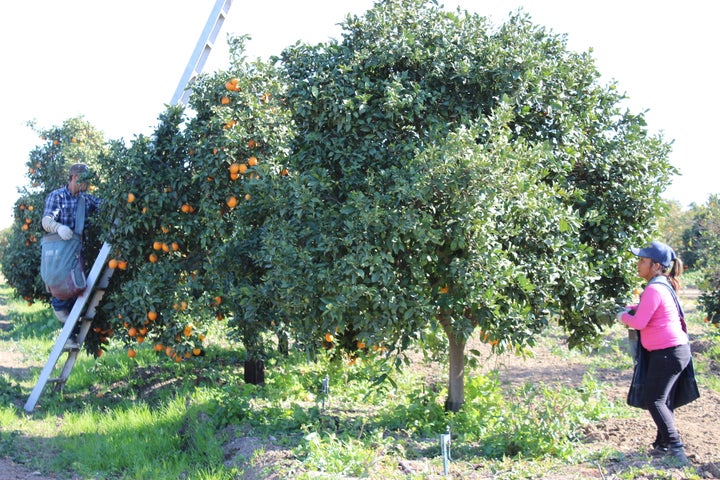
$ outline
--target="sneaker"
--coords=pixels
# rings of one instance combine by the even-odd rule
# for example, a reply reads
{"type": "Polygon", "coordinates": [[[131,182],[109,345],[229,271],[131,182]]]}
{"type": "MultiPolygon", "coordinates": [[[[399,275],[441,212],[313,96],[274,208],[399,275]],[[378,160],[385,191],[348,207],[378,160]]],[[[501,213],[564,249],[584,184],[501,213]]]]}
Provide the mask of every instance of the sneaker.
{"type": "Polygon", "coordinates": [[[650,455],[656,457],[660,457],[664,456],[668,454],[669,448],[665,445],[658,443],[653,443],[652,447],[650,451],[650,455]]]}
{"type": "Polygon", "coordinates": [[[667,456],[675,461],[680,464],[685,465],[689,464],[689,461],[684,451],[683,446],[669,447],[667,456]]]}
{"type": "Polygon", "coordinates": [[[66,342],[64,346],[65,351],[66,350],[73,350],[78,349],[81,347],[80,346],[75,335],[71,335],[66,342]]]}

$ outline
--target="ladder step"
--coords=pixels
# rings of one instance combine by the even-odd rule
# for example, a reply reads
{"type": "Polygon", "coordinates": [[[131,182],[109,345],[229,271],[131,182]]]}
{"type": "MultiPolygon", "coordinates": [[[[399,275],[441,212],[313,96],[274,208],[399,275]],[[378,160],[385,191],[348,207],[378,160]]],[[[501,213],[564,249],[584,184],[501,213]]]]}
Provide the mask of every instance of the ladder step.
{"type": "Polygon", "coordinates": [[[46,381],[49,383],[54,383],[64,381],[61,377],[52,377],[54,378],[50,378],[46,381]]]}

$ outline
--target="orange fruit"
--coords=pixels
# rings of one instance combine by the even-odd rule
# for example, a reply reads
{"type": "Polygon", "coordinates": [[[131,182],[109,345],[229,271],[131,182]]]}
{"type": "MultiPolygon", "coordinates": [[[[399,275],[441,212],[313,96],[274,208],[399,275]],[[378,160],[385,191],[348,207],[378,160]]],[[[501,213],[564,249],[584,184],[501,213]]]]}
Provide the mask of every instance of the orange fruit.
{"type": "Polygon", "coordinates": [[[239,164],[235,162],[228,167],[230,174],[237,173],[239,172],[240,168],[240,164],[239,164]]]}
{"type": "Polygon", "coordinates": [[[128,334],[130,337],[134,337],[137,336],[137,329],[134,327],[132,327],[128,329],[128,334]]]}
{"type": "Polygon", "coordinates": [[[130,358],[132,358],[136,357],[137,352],[133,349],[128,349],[127,354],[130,358]]]}
{"type": "Polygon", "coordinates": [[[161,249],[163,244],[159,241],[155,241],[154,243],[153,241],[153,249],[155,250],[159,250],[161,249]]]}
{"type": "Polygon", "coordinates": [[[200,355],[202,351],[200,348],[194,348],[192,351],[192,353],[196,356],[200,355]]]}
{"type": "Polygon", "coordinates": [[[158,261],[158,257],[155,253],[151,253],[148,258],[151,263],[155,263],[158,261]]]}
{"type": "Polygon", "coordinates": [[[359,341],[356,344],[357,348],[360,349],[365,349],[366,347],[366,346],[365,342],[359,341]]]}
{"type": "Polygon", "coordinates": [[[186,325],[183,330],[183,335],[187,337],[191,336],[193,330],[193,326],[191,325],[186,325]]]}
{"type": "Polygon", "coordinates": [[[172,242],[171,247],[172,250],[174,251],[178,251],[179,249],[179,244],[176,242],[172,242]]]}
{"type": "Polygon", "coordinates": [[[163,243],[161,245],[161,249],[166,253],[170,251],[170,247],[167,244],[163,243]]]}
{"type": "Polygon", "coordinates": [[[220,305],[222,302],[222,297],[220,296],[215,296],[214,299],[216,305],[220,305]]]}
{"type": "Polygon", "coordinates": [[[228,105],[230,102],[230,98],[226,96],[223,96],[221,99],[221,104],[224,105],[228,105]]]}
{"type": "Polygon", "coordinates": [[[128,203],[132,203],[134,202],[136,198],[134,194],[132,193],[128,193],[127,196],[127,201],[128,203]]]}
{"type": "Polygon", "coordinates": [[[251,195],[250,194],[246,194],[245,196],[245,200],[248,201],[251,199],[251,195]]]}
{"type": "Polygon", "coordinates": [[[147,312],[147,319],[151,321],[155,321],[157,318],[157,312],[151,310],[147,312]]]}
{"type": "Polygon", "coordinates": [[[252,149],[256,147],[257,145],[256,141],[251,139],[251,140],[248,141],[248,148],[252,149]]]}
{"type": "Polygon", "coordinates": [[[449,292],[449,288],[446,284],[446,286],[440,288],[439,291],[440,294],[447,294],[449,292]]]}
{"type": "Polygon", "coordinates": [[[333,335],[330,333],[326,333],[324,336],[325,341],[329,343],[333,342],[333,335]]]}
{"type": "Polygon", "coordinates": [[[258,159],[254,156],[250,156],[247,162],[249,166],[256,166],[258,163],[258,159]]]}
{"type": "Polygon", "coordinates": [[[125,260],[119,260],[117,265],[120,270],[124,270],[127,268],[128,264],[129,263],[125,260]]]}
{"type": "Polygon", "coordinates": [[[240,164],[239,166],[238,173],[242,174],[246,173],[247,169],[248,168],[246,164],[240,164]]]}
{"type": "Polygon", "coordinates": [[[137,343],[143,343],[145,340],[145,336],[139,335],[136,339],[137,343]]]}
{"type": "Polygon", "coordinates": [[[283,168],[281,171],[281,175],[283,176],[287,176],[289,172],[287,168],[283,168]]]}
{"type": "Polygon", "coordinates": [[[238,202],[236,197],[232,195],[231,195],[227,198],[226,203],[229,208],[234,208],[237,206],[238,202]]]}
{"type": "Polygon", "coordinates": [[[114,269],[118,267],[118,261],[115,259],[110,259],[108,262],[108,266],[110,269],[114,269]]]}
{"type": "Polygon", "coordinates": [[[153,347],[154,351],[160,352],[161,351],[165,348],[164,347],[161,343],[156,343],[153,347]]]}

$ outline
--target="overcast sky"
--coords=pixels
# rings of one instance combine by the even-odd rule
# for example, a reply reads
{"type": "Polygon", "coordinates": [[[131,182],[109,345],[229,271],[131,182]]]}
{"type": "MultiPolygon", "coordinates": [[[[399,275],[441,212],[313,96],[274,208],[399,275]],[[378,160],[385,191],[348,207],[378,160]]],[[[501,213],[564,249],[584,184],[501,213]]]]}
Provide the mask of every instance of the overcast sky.
{"type": "MultiPolygon", "coordinates": [[[[1,2],[0,7],[0,47],[3,64],[0,88],[2,161],[3,173],[0,177],[0,229],[9,226],[18,186],[26,184],[25,167],[29,152],[40,142],[25,124],[34,119],[40,128],[50,128],[80,114],[109,138],[130,140],[136,135],[150,133],[165,105],[169,103],[216,0],[125,0],[118,2],[91,0],[35,0],[31,2],[1,2]]],[[[604,81],[615,79],[630,98],[629,107],[636,112],[647,110],[648,128],[673,141],[672,163],[683,172],[668,188],[665,196],[684,205],[705,203],[710,194],[719,193],[715,113],[720,111],[715,72],[720,35],[720,4],[710,1],[660,2],[637,0],[578,1],[574,0],[450,0],[440,3],[451,9],[459,7],[490,17],[497,25],[520,7],[536,22],[567,36],[569,47],[577,51],[592,49],[604,81]]],[[[360,15],[374,4],[369,0],[234,0],[225,23],[204,71],[227,67],[226,33],[249,34],[248,57],[266,57],[299,40],[314,43],[341,36],[338,25],[349,11],[360,15]]]]}

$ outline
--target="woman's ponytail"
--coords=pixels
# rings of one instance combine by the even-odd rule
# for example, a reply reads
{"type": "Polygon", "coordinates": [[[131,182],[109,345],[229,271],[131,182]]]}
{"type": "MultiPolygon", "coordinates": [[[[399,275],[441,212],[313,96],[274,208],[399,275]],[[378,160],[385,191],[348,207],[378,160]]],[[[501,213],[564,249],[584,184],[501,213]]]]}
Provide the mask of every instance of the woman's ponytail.
{"type": "Polygon", "coordinates": [[[676,257],[673,261],[668,273],[666,273],[668,280],[676,292],[679,292],[680,288],[680,282],[679,278],[682,274],[684,266],[680,258],[676,257]]]}

